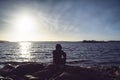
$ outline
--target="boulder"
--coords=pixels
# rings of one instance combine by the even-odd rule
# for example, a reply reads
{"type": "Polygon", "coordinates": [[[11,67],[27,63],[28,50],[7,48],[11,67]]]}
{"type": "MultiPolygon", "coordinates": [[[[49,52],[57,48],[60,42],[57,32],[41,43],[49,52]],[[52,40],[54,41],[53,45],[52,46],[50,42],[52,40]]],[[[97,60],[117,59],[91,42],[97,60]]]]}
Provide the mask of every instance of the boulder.
{"type": "Polygon", "coordinates": [[[28,64],[20,65],[14,69],[12,71],[13,74],[17,75],[21,75],[32,74],[33,73],[41,70],[45,68],[44,67],[43,64],[29,64],[31,63],[28,64]]]}
{"type": "Polygon", "coordinates": [[[64,70],[66,72],[61,73],[60,75],[53,79],[56,80],[112,80],[111,77],[110,77],[107,75],[105,75],[100,72],[90,69],[78,67],[67,66],[64,70]]]}
{"type": "Polygon", "coordinates": [[[32,75],[36,77],[39,77],[40,80],[46,80],[47,78],[47,80],[51,78],[53,78],[57,76],[63,72],[60,68],[59,66],[52,64],[48,65],[47,65],[44,70],[43,70],[36,72],[33,74],[32,75]]]}
{"type": "Polygon", "coordinates": [[[13,74],[11,73],[13,69],[16,69],[10,64],[5,65],[1,70],[0,68],[0,75],[5,76],[3,77],[13,74]]]}

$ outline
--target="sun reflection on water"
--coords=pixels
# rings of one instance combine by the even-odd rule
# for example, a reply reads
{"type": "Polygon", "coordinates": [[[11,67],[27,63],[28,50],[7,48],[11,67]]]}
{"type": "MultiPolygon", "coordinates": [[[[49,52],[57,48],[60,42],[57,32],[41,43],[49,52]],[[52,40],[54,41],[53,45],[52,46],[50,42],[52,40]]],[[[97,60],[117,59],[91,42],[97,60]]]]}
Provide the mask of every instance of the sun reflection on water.
{"type": "Polygon", "coordinates": [[[31,44],[32,46],[31,42],[20,42],[19,44],[20,48],[20,52],[19,56],[22,60],[23,61],[30,61],[31,57],[30,50],[31,48],[31,44]]]}

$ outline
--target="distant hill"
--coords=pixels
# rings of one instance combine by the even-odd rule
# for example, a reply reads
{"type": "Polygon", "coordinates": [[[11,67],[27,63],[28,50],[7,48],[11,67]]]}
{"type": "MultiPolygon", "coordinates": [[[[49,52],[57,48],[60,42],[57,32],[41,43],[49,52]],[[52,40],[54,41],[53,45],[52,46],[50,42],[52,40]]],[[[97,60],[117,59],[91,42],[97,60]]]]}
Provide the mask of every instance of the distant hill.
{"type": "Polygon", "coordinates": [[[105,43],[107,41],[101,41],[89,40],[84,40],[81,42],[86,43],[105,43]]]}
{"type": "Polygon", "coordinates": [[[114,41],[116,40],[110,41],[102,41],[90,40],[84,40],[81,42],[86,43],[103,43],[110,42],[114,43],[112,42],[116,43],[120,42],[120,41],[114,41]]]}
{"type": "Polygon", "coordinates": [[[1,43],[9,42],[9,41],[0,40],[0,44],[1,43]]]}

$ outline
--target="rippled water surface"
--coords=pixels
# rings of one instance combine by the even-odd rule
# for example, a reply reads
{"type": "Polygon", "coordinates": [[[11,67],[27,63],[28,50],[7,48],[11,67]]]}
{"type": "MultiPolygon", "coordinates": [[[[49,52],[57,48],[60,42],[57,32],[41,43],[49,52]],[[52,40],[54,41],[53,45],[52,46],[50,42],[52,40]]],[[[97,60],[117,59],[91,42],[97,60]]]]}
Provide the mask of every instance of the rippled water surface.
{"type": "Polygon", "coordinates": [[[52,61],[52,52],[55,48],[56,43],[60,43],[63,47],[63,50],[66,52],[67,56],[67,64],[76,65],[85,66],[87,65],[92,66],[97,65],[95,66],[104,65],[119,65],[120,67],[120,43],[87,43],[69,42],[9,42],[5,43],[0,43],[0,62],[27,62],[36,62],[51,63],[52,61]]]}

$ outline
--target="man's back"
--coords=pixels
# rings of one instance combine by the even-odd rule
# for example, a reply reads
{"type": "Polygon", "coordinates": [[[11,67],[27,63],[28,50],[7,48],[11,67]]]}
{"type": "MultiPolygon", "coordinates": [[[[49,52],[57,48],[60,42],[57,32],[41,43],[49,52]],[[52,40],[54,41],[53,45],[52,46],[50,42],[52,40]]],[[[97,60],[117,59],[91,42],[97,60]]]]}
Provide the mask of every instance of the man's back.
{"type": "Polygon", "coordinates": [[[57,49],[53,51],[53,63],[56,64],[65,64],[66,62],[66,53],[60,49],[57,49]]]}

